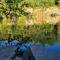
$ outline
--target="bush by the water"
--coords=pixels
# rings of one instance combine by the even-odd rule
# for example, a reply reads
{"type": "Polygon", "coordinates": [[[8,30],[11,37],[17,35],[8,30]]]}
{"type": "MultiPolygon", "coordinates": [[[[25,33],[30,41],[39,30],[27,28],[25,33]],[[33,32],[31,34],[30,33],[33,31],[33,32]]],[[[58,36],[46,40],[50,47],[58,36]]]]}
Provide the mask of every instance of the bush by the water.
{"type": "MultiPolygon", "coordinates": [[[[7,35],[8,37],[6,39],[3,35],[3,40],[4,38],[7,40],[11,40],[16,39],[17,40],[21,40],[25,42],[29,42],[40,43],[40,42],[44,44],[47,43],[52,44],[57,41],[57,37],[56,33],[58,33],[53,31],[55,31],[54,26],[53,24],[44,24],[40,25],[36,25],[26,26],[21,27],[23,26],[18,27],[17,25],[18,29],[16,29],[14,34],[10,34],[10,38],[8,33],[7,35]],[[19,34],[15,34],[16,32],[17,30],[19,34]]],[[[6,36],[6,35],[5,34],[5,36],[6,36]]],[[[0,36],[0,38],[1,38],[1,37],[0,36]]]]}

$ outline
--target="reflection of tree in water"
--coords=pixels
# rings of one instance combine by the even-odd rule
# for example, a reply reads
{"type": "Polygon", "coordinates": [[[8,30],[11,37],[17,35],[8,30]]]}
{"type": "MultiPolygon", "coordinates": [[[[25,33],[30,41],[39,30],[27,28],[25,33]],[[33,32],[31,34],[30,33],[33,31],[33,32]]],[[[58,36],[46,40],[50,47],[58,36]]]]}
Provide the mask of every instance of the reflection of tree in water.
{"type": "Polygon", "coordinates": [[[22,58],[22,60],[35,60],[35,58],[32,53],[31,48],[27,45],[29,44],[26,44],[22,43],[24,44],[19,43],[22,45],[19,45],[15,52],[14,56],[10,59],[14,60],[17,56],[18,57],[22,58]]]}

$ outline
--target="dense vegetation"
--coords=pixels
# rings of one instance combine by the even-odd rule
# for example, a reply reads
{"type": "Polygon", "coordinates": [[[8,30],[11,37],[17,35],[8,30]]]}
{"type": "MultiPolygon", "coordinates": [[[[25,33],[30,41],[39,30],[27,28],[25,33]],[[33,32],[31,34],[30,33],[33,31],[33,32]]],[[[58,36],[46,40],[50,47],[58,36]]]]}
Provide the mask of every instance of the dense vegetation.
{"type": "MultiPolygon", "coordinates": [[[[6,38],[6,40],[10,39],[10,40],[14,39],[18,39],[28,42],[32,41],[33,42],[37,43],[42,42],[44,45],[44,43],[48,43],[53,44],[51,43],[56,42],[57,39],[55,38],[57,38],[55,33],[54,32],[54,25],[52,24],[45,24],[39,25],[33,24],[35,25],[28,25],[28,27],[25,23],[25,21],[31,19],[32,17],[32,13],[26,10],[29,8],[44,7],[54,6],[56,2],[56,0],[2,0],[4,1],[1,0],[0,3],[0,35],[3,34],[11,34],[12,36],[16,35],[16,36],[12,38],[10,37],[11,38],[6,38]]],[[[4,39],[3,37],[2,39],[4,39]]]]}

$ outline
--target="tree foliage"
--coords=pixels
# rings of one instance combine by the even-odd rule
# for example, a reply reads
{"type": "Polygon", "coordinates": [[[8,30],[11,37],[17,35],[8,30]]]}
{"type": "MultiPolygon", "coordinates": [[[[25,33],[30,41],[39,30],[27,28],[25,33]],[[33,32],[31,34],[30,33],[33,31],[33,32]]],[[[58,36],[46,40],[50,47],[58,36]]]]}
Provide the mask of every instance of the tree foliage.
{"type": "Polygon", "coordinates": [[[2,21],[5,16],[10,22],[11,23],[11,27],[12,31],[14,31],[16,27],[16,19],[22,16],[22,15],[25,16],[30,15],[28,14],[30,13],[25,11],[25,7],[28,7],[28,3],[27,3],[23,0],[4,0],[4,4],[1,0],[0,7],[0,18],[1,16],[0,20],[2,21]]]}
{"type": "Polygon", "coordinates": [[[22,24],[22,20],[24,22],[26,18],[26,17],[30,16],[30,12],[27,12],[26,9],[28,7],[38,7],[42,6],[43,7],[50,6],[54,5],[55,1],[56,0],[3,0],[5,1],[1,1],[0,6],[0,21],[1,23],[3,19],[5,18],[5,21],[3,21],[4,22],[4,27],[3,25],[3,24],[0,23],[0,26],[3,26],[3,27],[0,27],[1,28],[3,29],[0,29],[0,34],[2,30],[4,34],[9,33],[7,34],[12,34],[14,39],[18,39],[22,40],[26,42],[32,42],[39,43],[40,42],[44,44],[47,43],[51,44],[55,42],[56,42],[56,36],[53,31],[54,29],[54,25],[47,24],[39,25],[40,26],[36,25],[28,26],[23,26],[22,24]],[[10,26],[6,26],[5,24],[8,24],[5,22],[6,20],[6,19],[10,21],[11,24],[11,22],[15,23],[10,26]],[[18,26],[17,28],[15,27],[19,24],[16,24],[18,18],[19,21],[18,22],[21,26],[18,26]],[[21,17],[20,20],[19,20],[19,17],[21,17]],[[20,21],[20,24],[19,22],[20,21]],[[14,36],[15,35],[17,36],[14,36]]]}

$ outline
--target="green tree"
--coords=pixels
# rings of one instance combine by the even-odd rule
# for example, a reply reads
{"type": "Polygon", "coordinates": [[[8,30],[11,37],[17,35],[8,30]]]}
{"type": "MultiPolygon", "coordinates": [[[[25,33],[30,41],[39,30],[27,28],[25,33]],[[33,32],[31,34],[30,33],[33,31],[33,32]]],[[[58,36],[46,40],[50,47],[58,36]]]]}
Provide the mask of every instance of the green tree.
{"type": "MultiPolygon", "coordinates": [[[[1,1],[0,6],[0,13],[3,17],[4,16],[10,21],[12,30],[14,31],[16,27],[16,19],[21,16],[24,15],[25,15],[25,16],[29,14],[27,11],[26,13],[24,7],[28,7],[28,3],[27,3],[23,0],[3,0],[5,1],[1,1]]],[[[2,20],[2,17],[1,18],[2,20]]]]}

